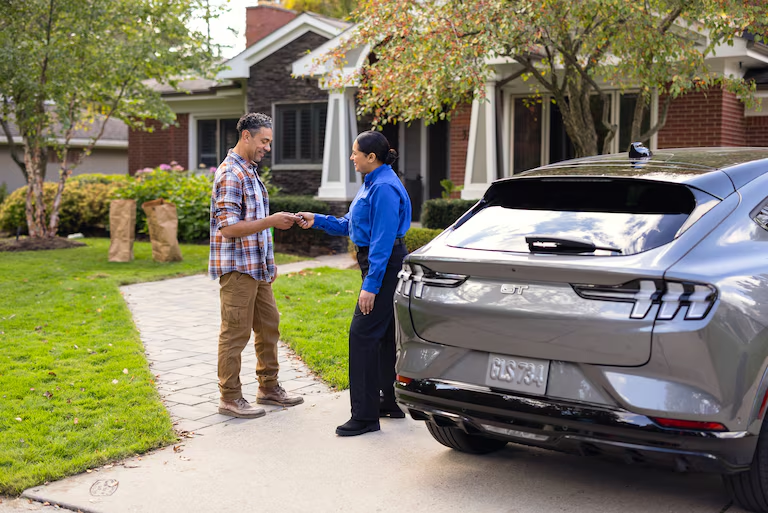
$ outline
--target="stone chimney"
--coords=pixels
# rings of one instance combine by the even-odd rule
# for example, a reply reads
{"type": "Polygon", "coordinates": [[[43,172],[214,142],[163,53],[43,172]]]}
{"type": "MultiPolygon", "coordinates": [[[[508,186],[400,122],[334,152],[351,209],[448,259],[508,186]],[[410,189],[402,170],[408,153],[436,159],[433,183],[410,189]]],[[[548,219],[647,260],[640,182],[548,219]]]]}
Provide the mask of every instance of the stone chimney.
{"type": "Polygon", "coordinates": [[[265,5],[259,5],[246,8],[246,47],[249,47],[291,21],[298,16],[296,12],[273,5],[267,4],[265,5]]]}

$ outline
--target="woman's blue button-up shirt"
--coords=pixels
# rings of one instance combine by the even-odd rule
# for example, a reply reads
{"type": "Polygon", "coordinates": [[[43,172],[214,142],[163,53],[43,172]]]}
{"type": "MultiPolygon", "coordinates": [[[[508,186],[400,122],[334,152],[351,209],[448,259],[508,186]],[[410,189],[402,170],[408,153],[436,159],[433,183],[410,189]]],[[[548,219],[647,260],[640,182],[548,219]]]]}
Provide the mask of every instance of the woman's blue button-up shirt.
{"type": "Polygon", "coordinates": [[[368,247],[369,272],[363,282],[362,289],[375,294],[379,292],[395,240],[405,236],[411,221],[411,205],[409,197],[401,181],[389,165],[384,164],[366,175],[362,186],[351,203],[349,212],[341,218],[319,214],[315,214],[314,227],[333,235],[348,235],[356,246],[368,247]]]}

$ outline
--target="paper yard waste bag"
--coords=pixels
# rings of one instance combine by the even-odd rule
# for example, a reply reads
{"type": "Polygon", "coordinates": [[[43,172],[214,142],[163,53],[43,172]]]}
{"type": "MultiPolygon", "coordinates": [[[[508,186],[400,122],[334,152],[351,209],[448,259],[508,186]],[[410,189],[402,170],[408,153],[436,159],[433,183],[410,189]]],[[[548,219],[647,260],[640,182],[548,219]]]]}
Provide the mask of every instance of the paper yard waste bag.
{"type": "Polygon", "coordinates": [[[132,199],[121,199],[119,200],[113,200],[110,204],[109,218],[110,228],[110,246],[108,256],[109,262],[128,262],[132,261],[134,257],[133,250],[133,245],[135,238],[136,214],[136,202],[132,199]]]}
{"type": "Polygon", "coordinates": [[[166,262],[181,261],[182,257],[179,246],[177,237],[178,225],[178,219],[175,205],[162,199],[156,199],[142,204],[142,208],[147,216],[153,259],[158,262],[166,262]]]}

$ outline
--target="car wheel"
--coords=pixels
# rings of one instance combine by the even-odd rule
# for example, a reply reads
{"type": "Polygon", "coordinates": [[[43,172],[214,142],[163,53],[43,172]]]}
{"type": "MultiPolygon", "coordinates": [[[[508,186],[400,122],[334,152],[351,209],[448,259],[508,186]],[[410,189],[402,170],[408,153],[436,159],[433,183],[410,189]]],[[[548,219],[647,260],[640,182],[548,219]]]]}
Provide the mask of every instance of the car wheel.
{"type": "Polygon", "coordinates": [[[756,450],[749,470],[736,474],[723,476],[725,486],[732,498],[743,508],[756,513],[768,513],[768,422],[764,422],[761,429],[756,450]]]}
{"type": "Polygon", "coordinates": [[[500,450],[506,446],[507,442],[500,440],[477,435],[471,435],[459,429],[439,426],[433,422],[426,422],[428,430],[435,440],[447,447],[471,454],[485,454],[500,450]]]}

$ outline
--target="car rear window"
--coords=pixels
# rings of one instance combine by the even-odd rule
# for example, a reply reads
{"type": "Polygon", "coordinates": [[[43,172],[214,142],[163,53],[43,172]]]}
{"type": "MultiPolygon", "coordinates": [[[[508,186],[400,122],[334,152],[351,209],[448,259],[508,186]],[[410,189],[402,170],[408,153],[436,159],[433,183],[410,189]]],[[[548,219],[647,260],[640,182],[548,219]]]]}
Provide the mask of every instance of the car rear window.
{"type": "Polygon", "coordinates": [[[527,237],[539,236],[589,242],[600,248],[612,248],[612,250],[598,249],[588,254],[601,255],[622,255],[635,254],[661,246],[673,240],[697,205],[697,198],[691,189],[681,184],[634,179],[570,178],[543,178],[539,179],[514,179],[494,184],[484,198],[484,206],[468,218],[463,218],[446,240],[447,244],[454,247],[496,251],[531,252],[527,237]]]}

